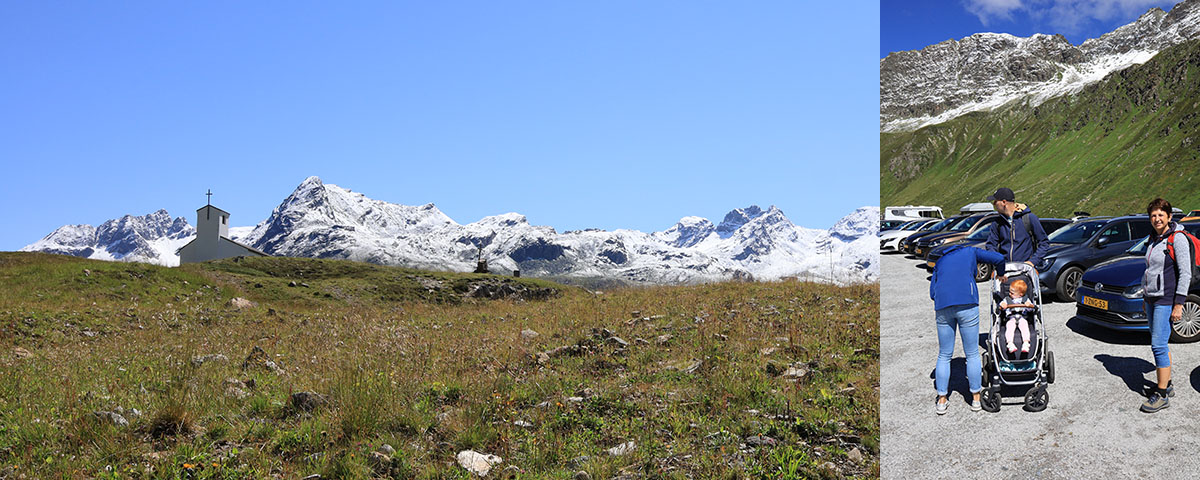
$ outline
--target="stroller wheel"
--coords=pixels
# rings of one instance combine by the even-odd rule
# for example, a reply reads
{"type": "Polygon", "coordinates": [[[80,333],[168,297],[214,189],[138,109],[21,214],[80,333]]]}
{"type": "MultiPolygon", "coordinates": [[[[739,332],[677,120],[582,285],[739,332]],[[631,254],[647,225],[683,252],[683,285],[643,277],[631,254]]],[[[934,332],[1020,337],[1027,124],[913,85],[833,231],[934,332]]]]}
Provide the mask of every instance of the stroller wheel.
{"type": "Polygon", "coordinates": [[[981,395],[981,405],[984,410],[992,413],[999,412],[1001,405],[1001,396],[998,389],[985,389],[981,395]]]}
{"type": "Polygon", "coordinates": [[[1040,385],[1031,389],[1025,396],[1025,409],[1032,412],[1039,412],[1045,410],[1048,405],[1049,396],[1045,385],[1040,385]]]}
{"type": "Polygon", "coordinates": [[[1053,352],[1046,352],[1046,358],[1045,362],[1046,378],[1048,383],[1054,383],[1055,379],[1054,359],[1053,352]]]}

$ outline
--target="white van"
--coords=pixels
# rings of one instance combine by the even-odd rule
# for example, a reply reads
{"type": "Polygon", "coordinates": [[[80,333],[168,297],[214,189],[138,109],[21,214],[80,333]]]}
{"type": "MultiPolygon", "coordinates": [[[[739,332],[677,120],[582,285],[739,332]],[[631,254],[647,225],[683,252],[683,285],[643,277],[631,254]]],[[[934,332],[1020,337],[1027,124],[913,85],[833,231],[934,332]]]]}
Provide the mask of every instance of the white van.
{"type": "Polygon", "coordinates": [[[912,220],[926,218],[934,218],[939,219],[944,218],[941,207],[931,206],[917,206],[909,205],[907,206],[889,206],[883,209],[883,220],[912,220]]]}

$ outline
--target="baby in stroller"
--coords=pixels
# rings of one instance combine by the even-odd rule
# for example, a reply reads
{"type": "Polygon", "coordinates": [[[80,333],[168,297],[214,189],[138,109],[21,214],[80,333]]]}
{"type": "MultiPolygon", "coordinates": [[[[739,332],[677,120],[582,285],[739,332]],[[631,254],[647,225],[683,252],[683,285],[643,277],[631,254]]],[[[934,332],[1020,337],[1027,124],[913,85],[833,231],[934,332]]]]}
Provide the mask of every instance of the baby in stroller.
{"type": "Polygon", "coordinates": [[[1014,342],[1015,331],[1020,331],[1023,342],[1021,353],[1029,353],[1030,349],[1029,318],[1036,306],[1031,300],[1025,296],[1028,288],[1027,284],[1021,279],[1016,279],[1009,286],[1009,296],[1000,302],[999,306],[1004,312],[1005,320],[1005,338],[1007,342],[1007,349],[1010,354],[1017,352],[1017,347],[1014,342]]]}

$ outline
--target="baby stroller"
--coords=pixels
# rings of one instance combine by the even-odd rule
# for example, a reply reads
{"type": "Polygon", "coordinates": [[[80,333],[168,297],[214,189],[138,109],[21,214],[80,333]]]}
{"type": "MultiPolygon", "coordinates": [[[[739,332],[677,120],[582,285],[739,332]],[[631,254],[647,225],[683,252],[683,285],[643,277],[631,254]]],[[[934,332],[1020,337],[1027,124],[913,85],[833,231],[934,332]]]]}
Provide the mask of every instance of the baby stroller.
{"type": "Polygon", "coordinates": [[[1035,412],[1044,410],[1048,404],[1047,384],[1054,382],[1054,365],[1053,354],[1048,347],[1048,337],[1042,317],[1042,301],[1037,273],[1032,267],[1025,263],[1006,263],[1003,284],[997,279],[992,282],[993,303],[991,310],[992,322],[982,354],[982,380],[984,389],[981,394],[982,409],[991,412],[999,412],[1001,405],[1001,387],[1028,386],[1024,401],[1026,410],[1035,412]],[[1029,286],[1026,295],[1036,307],[1030,314],[1029,339],[1022,339],[1019,330],[1014,335],[1014,343],[1019,345],[1027,340],[1031,347],[1028,353],[1020,351],[1011,354],[1006,347],[1007,342],[1004,335],[1003,323],[1006,319],[1005,312],[999,308],[1000,301],[1007,297],[1009,284],[1019,278],[1029,286]]]}

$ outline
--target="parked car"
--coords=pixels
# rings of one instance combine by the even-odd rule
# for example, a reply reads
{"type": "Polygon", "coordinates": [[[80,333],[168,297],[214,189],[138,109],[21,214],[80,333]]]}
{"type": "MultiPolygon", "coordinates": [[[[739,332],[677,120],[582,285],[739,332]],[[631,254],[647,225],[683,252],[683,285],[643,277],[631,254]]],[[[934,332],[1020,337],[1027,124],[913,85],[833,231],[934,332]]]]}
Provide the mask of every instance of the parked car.
{"type": "Polygon", "coordinates": [[[914,242],[918,240],[921,236],[937,233],[952,228],[959,223],[968,219],[971,215],[960,215],[945,219],[944,221],[937,223],[927,229],[917,232],[901,240],[898,245],[898,249],[908,254],[912,254],[915,247],[914,242]]]}
{"type": "Polygon", "coordinates": [[[960,216],[959,220],[938,232],[931,232],[918,236],[910,236],[906,241],[905,252],[923,258],[928,249],[927,243],[924,251],[918,251],[919,246],[921,241],[927,238],[939,237],[945,234],[952,233],[960,233],[967,232],[977,223],[990,214],[982,213],[960,216]]]}
{"type": "Polygon", "coordinates": [[[1000,218],[999,213],[983,213],[972,215],[972,221],[960,223],[956,228],[936,234],[928,235],[923,237],[917,241],[914,250],[914,255],[927,259],[929,253],[932,248],[954,241],[961,239],[983,227],[986,227],[1000,218]],[[966,229],[957,229],[965,225],[966,229]]]}
{"type": "Polygon", "coordinates": [[[1040,274],[1043,294],[1055,294],[1060,300],[1075,303],[1078,299],[1077,290],[1085,270],[1104,261],[1122,254],[1136,242],[1150,234],[1151,230],[1148,215],[1142,214],[1117,217],[1092,217],[1078,221],[1049,235],[1050,248],[1040,264],[1035,266],[1040,274]]]}
{"type": "Polygon", "coordinates": [[[896,219],[898,220],[885,220],[881,221],[880,226],[880,232],[888,231],[899,227],[914,220],[896,219]]]}
{"type": "Polygon", "coordinates": [[[916,220],[907,222],[903,225],[895,229],[880,233],[880,252],[896,250],[900,240],[918,231],[922,228],[941,221],[936,219],[926,219],[924,220],[916,220]]]}
{"type": "MultiPolygon", "coordinates": [[[[932,249],[928,254],[926,264],[927,268],[932,269],[945,250],[954,245],[964,245],[981,249],[986,248],[986,240],[995,222],[989,222],[961,239],[945,243],[932,249]]],[[[1055,218],[1045,218],[1039,219],[1047,235],[1071,223],[1071,220],[1055,218]]],[[[977,267],[975,279],[978,283],[990,278],[993,269],[992,265],[985,263],[979,263],[977,267]]]]}
{"type": "MultiPolygon", "coordinates": [[[[1148,331],[1148,322],[1144,311],[1141,285],[1142,277],[1146,267],[1144,258],[1148,239],[1143,238],[1122,255],[1096,265],[1084,272],[1079,288],[1076,318],[1092,324],[1120,331],[1148,331]]],[[[1172,325],[1171,340],[1177,342],[1192,342],[1200,340],[1200,282],[1190,290],[1184,307],[1181,321],[1172,325]]],[[[1184,223],[1185,229],[1194,234],[1200,234],[1200,222],[1184,223]]]]}

